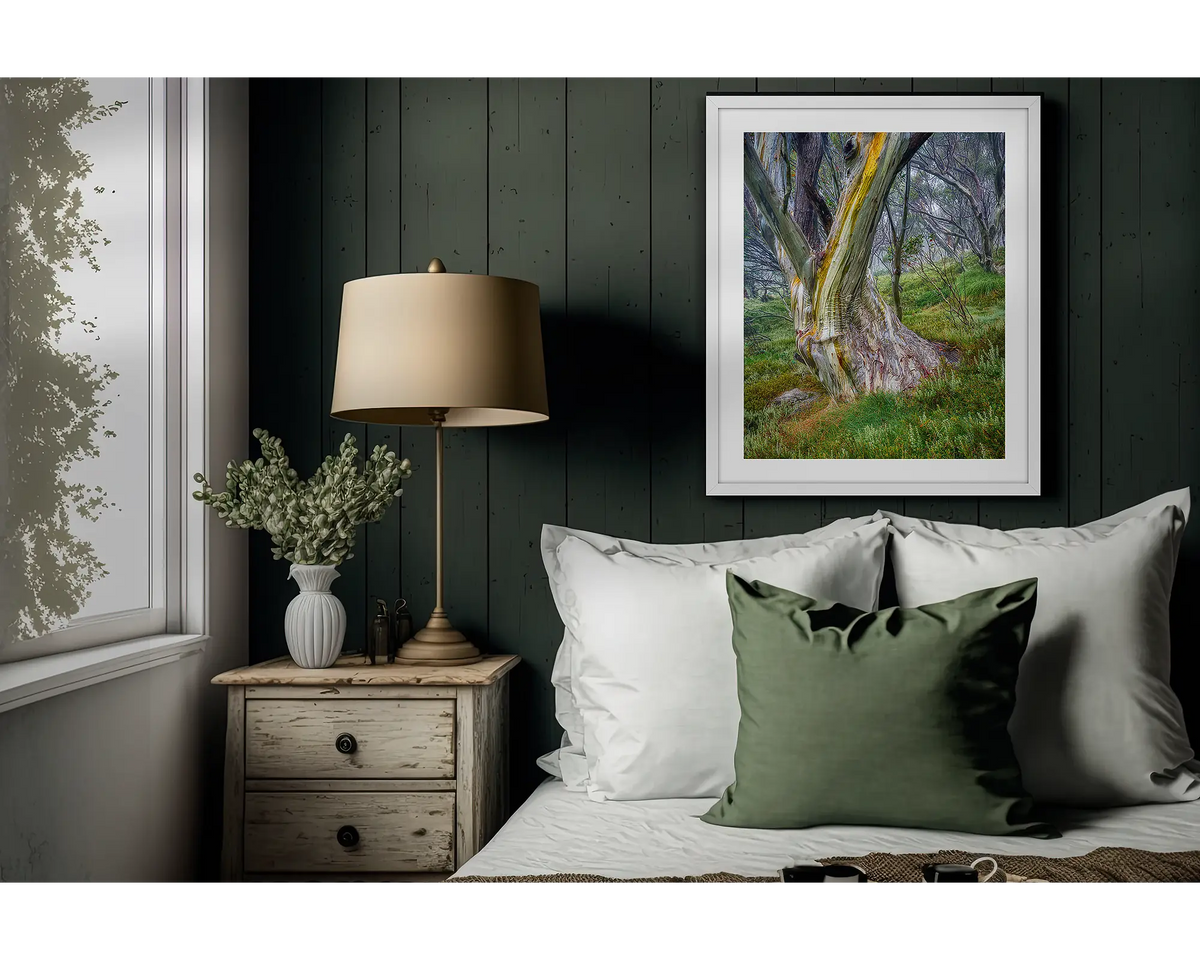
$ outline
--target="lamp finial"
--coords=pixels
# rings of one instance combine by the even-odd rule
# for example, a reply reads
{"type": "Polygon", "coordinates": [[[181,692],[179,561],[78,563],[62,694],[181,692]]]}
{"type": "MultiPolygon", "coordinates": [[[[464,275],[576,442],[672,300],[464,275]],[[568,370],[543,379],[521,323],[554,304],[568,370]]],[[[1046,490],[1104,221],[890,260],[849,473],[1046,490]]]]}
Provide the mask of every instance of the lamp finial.
{"type": "Polygon", "coordinates": [[[430,262],[427,268],[427,272],[433,274],[446,272],[446,268],[440,258],[434,257],[430,262]]]}

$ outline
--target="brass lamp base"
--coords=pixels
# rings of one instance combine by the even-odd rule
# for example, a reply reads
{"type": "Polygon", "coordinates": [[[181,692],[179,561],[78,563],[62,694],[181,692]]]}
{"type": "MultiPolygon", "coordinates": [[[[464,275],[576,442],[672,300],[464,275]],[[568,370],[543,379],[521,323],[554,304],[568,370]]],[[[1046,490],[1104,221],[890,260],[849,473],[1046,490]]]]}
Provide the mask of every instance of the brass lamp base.
{"type": "Polygon", "coordinates": [[[452,627],[446,614],[441,610],[435,610],[426,626],[401,646],[396,655],[396,662],[415,665],[456,666],[479,662],[482,658],[480,651],[459,631],[452,627]]]}
{"type": "MultiPolygon", "coordinates": [[[[436,510],[435,514],[436,574],[435,605],[427,625],[401,646],[396,655],[396,662],[415,665],[454,666],[476,663],[482,659],[480,652],[462,633],[452,627],[443,607],[443,460],[444,456],[443,429],[446,411],[442,409],[431,409],[428,414],[435,427],[436,475],[436,510]]],[[[444,272],[444,266],[436,259],[430,263],[430,272],[444,272]]]]}

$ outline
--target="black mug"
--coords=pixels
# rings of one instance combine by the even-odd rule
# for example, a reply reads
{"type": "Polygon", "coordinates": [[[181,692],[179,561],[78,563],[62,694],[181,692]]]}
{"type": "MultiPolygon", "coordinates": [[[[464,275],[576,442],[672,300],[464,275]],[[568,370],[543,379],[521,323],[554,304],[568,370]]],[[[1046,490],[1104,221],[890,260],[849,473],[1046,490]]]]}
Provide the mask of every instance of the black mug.
{"type": "Polygon", "coordinates": [[[979,887],[979,871],[965,864],[957,863],[926,863],[919,869],[924,879],[926,886],[963,887],[979,887]]]}
{"type": "Polygon", "coordinates": [[[780,871],[782,882],[810,882],[819,883],[840,882],[863,883],[867,882],[867,875],[860,868],[850,864],[831,864],[827,865],[801,865],[784,868],[780,871]]]}

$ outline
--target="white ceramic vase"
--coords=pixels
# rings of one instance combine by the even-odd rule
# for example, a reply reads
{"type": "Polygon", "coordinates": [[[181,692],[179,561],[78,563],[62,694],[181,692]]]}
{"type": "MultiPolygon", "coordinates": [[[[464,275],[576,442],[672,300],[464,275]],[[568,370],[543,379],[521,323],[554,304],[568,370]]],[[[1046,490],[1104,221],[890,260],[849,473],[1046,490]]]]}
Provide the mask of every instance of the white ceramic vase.
{"type": "Polygon", "coordinates": [[[339,575],[336,566],[292,564],[288,577],[298,582],[301,591],[289,604],[285,613],[284,627],[289,654],[301,668],[318,669],[332,665],[341,653],[346,629],[346,612],[340,600],[331,593],[331,584],[339,575]]]}

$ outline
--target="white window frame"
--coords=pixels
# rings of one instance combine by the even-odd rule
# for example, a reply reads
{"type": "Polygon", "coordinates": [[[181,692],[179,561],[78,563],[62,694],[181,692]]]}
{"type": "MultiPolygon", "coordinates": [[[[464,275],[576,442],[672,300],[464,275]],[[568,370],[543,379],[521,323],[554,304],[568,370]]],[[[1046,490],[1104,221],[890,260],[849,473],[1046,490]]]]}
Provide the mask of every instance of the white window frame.
{"type": "Polygon", "coordinates": [[[207,152],[207,81],[203,78],[152,78],[151,83],[151,394],[150,607],[75,619],[67,627],[30,640],[0,646],[0,664],[145,638],[194,638],[204,634],[207,621],[207,529],[203,506],[191,498],[192,475],[207,469],[207,338],[206,334],[207,152]]]}

